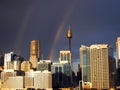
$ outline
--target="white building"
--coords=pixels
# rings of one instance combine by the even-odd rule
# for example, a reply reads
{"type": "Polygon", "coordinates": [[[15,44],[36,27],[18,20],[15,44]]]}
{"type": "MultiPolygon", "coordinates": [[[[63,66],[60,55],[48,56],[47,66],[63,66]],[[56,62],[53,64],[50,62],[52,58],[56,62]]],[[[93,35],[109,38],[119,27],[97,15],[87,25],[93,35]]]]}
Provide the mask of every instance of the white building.
{"type": "Polygon", "coordinates": [[[4,70],[10,70],[11,69],[16,70],[20,70],[20,63],[21,63],[19,59],[18,60],[18,56],[13,52],[9,52],[11,53],[5,53],[4,62],[4,70]]]}
{"type": "Polygon", "coordinates": [[[14,77],[9,77],[9,79],[7,79],[4,83],[3,85],[2,83],[2,88],[1,86],[2,90],[12,90],[10,89],[17,90],[17,89],[22,90],[24,88],[24,84],[23,79],[24,81],[23,76],[16,76],[14,77]]]}
{"type": "Polygon", "coordinates": [[[29,88],[42,89],[52,90],[52,73],[48,71],[42,71],[44,72],[38,71],[35,72],[33,71],[29,72],[25,72],[25,88],[29,88]]]}

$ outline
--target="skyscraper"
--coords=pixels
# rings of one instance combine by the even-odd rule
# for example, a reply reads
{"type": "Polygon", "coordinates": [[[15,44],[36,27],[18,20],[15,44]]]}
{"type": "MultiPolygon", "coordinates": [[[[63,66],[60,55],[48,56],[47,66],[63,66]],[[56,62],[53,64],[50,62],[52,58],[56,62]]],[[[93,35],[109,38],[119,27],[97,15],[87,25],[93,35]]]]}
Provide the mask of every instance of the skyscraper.
{"type": "Polygon", "coordinates": [[[114,86],[114,80],[115,64],[115,60],[113,58],[113,54],[112,54],[113,52],[111,47],[107,44],[98,44],[94,45],[91,45],[90,48],[90,58],[91,74],[91,80],[92,86],[93,88],[104,89],[109,89],[114,86]],[[113,69],[110,68],[112,67],[113,69]]]}
{"type": "Polygon", "coordinates": [[[89,47],[88,47],[84,45],[83,44],[80,48],[80,68],[82,69],[83,73],[82,74],[82,78],[83,82],[90,82],[90,51],[89,47]]]}
{"type": "Polygon", "coordinates": [[[119,85],[120,87],[120,37],[118,37],[116,43],[116,61],[117,73],[117,82],[116,82],[118,87],[119,85]]]}
{"type": "Polygon", "coordinates": [[[117,61],[116,59],[117,63],[115,64],[117,64],[117,68],[120,68],[120,37],[118,37],[116,43],[116,57],[117,61]]]}
{"type": "Polygon", "coordinates": [[[89,47],[85,46],[81,46],[80,51],[80,63],[82,70],[82,75],[83,87],[85,86],[85,82],[90,82],[91,88],[100,89],[110,89],[110,88],[115,86],[114,79],[115,79],[114,75],[115,77],[115,59],[113,57],[113,51],[111,47],[107,44],[94,44],[89,47]]]}
{"type": "Polygon", "coordinates": [[[37,68],[37,62],[40,57],[40,49],[39,40],[32,40],[30,44],[30,61],[32,65],[32,68],[35,69],[37,68]]]}

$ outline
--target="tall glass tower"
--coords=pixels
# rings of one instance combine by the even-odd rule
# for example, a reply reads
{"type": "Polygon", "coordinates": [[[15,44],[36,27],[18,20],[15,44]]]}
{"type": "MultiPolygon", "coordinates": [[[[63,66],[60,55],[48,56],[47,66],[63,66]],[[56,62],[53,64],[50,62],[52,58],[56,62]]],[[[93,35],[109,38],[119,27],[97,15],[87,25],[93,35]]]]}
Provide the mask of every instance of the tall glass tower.
{"type": "Polygon", "coordinates": [[[86,82],[90,82],[90,57],[89,59],[90,55],[90,51],[89,47],[85,46],[86,45],[81,45],[80,50],[80,67],[82,70],[82,79],[83,83],[86,82]]]}

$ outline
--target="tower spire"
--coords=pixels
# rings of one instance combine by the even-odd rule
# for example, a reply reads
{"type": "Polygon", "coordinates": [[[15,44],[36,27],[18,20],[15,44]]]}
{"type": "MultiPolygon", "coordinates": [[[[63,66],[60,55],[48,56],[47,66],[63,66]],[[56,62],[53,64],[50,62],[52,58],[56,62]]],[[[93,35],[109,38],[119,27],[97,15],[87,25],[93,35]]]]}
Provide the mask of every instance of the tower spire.
{"type": "Polygon", "coordinates": [[[70,24],[69,27],[67,31],[67,36],[69,45],[68,43],[68,48],[71,52],[71,43],[72,33],[70,28],[70,24]]]}

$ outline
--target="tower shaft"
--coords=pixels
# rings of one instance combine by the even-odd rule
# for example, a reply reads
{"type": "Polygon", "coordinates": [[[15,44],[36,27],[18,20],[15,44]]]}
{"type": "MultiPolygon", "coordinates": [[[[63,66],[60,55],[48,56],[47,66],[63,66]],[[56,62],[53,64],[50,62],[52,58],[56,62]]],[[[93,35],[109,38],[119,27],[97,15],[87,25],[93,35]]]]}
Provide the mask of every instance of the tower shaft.
{"type": "Polygon", "coordinates": [[[68,50],[72,51],[71,50],[71,38],[68,38],[68,50]]]}

